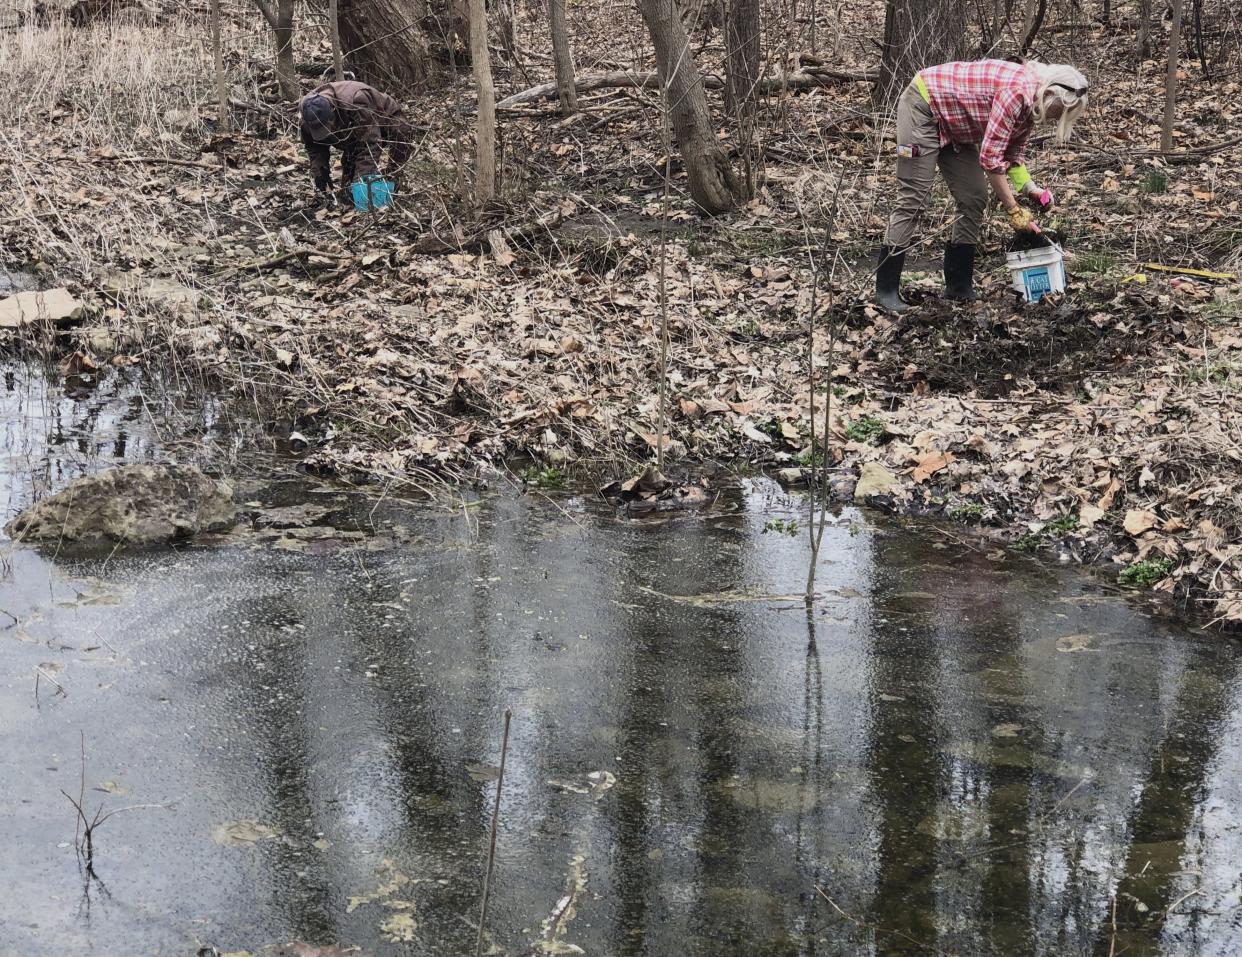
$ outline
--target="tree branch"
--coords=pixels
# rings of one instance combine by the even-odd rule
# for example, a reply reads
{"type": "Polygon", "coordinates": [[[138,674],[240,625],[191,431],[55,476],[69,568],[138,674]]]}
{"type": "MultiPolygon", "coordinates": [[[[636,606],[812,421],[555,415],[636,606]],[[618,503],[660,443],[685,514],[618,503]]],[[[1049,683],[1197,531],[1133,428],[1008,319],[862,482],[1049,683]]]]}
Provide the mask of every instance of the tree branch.
{"type": "MultiPolygon", "coordinates": [[[[767,78],[757,81],[755,89],[757,94],[764,95],[790,90],[794,91],[814,89],[844,82],[874,82],[875,73],[853,73],[816,67],[796,71],[786,77],[767,78]]],[[[576,77],[575,89],[578,94],[609,88],[658,89],[660,85],[659,75],[654,72],[639,73],[624,71],[576,77]]],[[[499,101],[495,107],[499,110],[509,110],[544,100],[557,98],[557,87],[554,81],[537,85],[499,101]]],[[[720,89],[725,85],[719,77],[708,75],[702,77],[702,83],[706,89],[720,89]]]]}
{"type": "Polygon", "coordinates": [[[278,28],[280,19],[278,10],[273,5],[273,0],[254,0],[256,5],[273,30],[278,28]]]}

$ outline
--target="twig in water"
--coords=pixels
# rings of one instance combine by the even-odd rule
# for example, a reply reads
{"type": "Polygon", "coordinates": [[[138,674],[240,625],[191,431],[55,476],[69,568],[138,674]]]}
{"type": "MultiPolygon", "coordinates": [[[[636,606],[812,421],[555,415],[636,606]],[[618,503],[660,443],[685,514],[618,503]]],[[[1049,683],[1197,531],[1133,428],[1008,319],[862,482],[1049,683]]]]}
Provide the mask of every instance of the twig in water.
{"type": "Polygon", "coordinates": [[[147,804],[133,805],[114,809],[105,813],[103,805],[99,806],[94,815],[88,818],[85,808],[85,750],[84,733],[80,731],[81,765],[79,794],[76,799],[61,788],[60,791],[75,809],[75,850],[83,863],[88,880],[98,878],[93,866],[93,836],[98,827],[115,815],[132,811],[146,809],[168,809],[172,804],[147,804]]]}
{"type": "Polygon", "coordinates": [[[1166,920],[1179,905],[1192,896],[1199,895],[1203,893],[1201,889],[1197,888],[1183,895],[1173,902],[1165,912],[1164,917],[1166,920]]]}
{"type": "Polygon", "coordinates": [[[67,690],[49,674],[41,668],[36,667],[36,683],[35,692],[36,702],[38,704],[40,675],[57,687],[57,694],[67,697],[67,690]]]}
{"type": "Polygon", "coordinates": [[[485,874],[478,934],[476,942],[476,957],[481,957],[491,885],[491,880],[495,859],[499,816],[511,716],[511,708],[504,711],[504,721],[500,762],[491,826],[489,850],[485,874]]]}
{"type": "Polygon", "coordinates": [[[829,903],[838,914],[858,927],[862,929],[874,931],[878,933],[892,934],[922,949],[938,954],[946,953],[931,945],[923,942],[899,930],[884,928],[877,924],[866,922],[854,917],[846,912],[817,885],[813,885],[816,893],[829,903]]]}

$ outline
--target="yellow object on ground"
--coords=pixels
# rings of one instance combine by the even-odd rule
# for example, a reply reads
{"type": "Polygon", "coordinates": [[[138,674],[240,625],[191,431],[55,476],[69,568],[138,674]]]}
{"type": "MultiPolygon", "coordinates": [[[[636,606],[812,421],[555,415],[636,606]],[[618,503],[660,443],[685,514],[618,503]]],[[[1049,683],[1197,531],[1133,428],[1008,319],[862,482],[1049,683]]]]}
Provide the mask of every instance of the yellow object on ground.
{"type": "Polygon", "coordinates": [[[1135,273],[1135,274],[1128,276],[1123,279],[1123,282],[1133,282],[1139,284],[1146,284],[1149,278],[1143,273],[1135,273]]]}
{"type": "Polygon", "coordinates": [[[1152,263],[1145,263],[1144,268],[1156,271],[1167,272],[1218,280],[1236,280],[1236,274],[1215,272],[1188,268],[1175,267],[1152,263]]]}

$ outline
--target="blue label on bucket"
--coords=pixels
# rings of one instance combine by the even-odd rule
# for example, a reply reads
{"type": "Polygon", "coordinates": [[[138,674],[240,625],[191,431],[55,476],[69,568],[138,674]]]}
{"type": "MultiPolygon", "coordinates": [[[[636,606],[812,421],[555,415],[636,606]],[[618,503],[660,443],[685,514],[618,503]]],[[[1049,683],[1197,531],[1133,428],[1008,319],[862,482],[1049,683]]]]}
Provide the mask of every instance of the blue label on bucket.
{"type": "Polygon", "coordinates": [[[1045,294],[1050,293],[1052,289],[1051,279],[1048,268],[1041,267],[1024,270],[1023,275],[1024,286],[1028,300],[1032,302],[1038,302],[1045,294]]]}

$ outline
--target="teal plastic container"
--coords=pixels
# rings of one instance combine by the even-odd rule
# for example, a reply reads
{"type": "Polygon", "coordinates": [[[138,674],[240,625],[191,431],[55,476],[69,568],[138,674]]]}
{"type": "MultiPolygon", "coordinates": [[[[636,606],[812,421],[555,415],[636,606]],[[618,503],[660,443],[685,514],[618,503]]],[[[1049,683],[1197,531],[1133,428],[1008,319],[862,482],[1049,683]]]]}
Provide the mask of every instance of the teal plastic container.
{"type": "Polygon", "coordinates": [[[355,208],[360,211],[364,211],[386,207],[392,203],[394,194],[394,183],[376,175],[372,175],[356,181],[352,184],[352,196],[355,208]]]}

